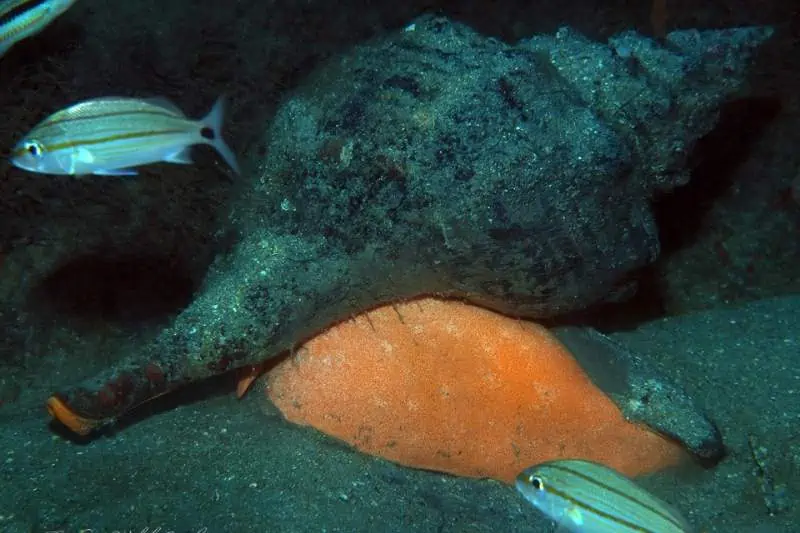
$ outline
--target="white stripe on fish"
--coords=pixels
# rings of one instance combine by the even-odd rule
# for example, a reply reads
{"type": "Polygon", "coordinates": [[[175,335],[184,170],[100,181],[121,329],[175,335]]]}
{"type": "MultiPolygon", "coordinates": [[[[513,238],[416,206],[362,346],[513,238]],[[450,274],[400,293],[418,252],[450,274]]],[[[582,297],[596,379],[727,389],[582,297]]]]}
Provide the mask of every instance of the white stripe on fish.
{"type": "Polygon", "coordinates": [[[107,97],[85,101],[71,106],[52,115],[33,128],[14,148],[11,161],[14,165],[28,171],[50,174],[71,175],[135,175],[134,167],[159,162],[191,164],[190,147],[196,144],[208,144],[214,148],[238,175],[239,168],[236,158],[221,136],[225,100],[220,97],[206,117],[200,120],[190,120],[176,107],[165,100],[148,100],[119,97],[107,97]]]}
{"type": "Polygon", "coordinates": [[[557,523],[560,529],[577,533],[687,533],[693,531],[686,520],[674,509],[642,488],[626,477],[603,465],[583,460],[558,460],[530,467],[518,475],[515,487],[531,504],[557,523]]]}
{"type": "Polygon", "coordinates": [[[4,55],[12,46],[21,40],[37,34],[74,4],[77,0],[5,0],[0,3],[0,58],[4,55]]]}

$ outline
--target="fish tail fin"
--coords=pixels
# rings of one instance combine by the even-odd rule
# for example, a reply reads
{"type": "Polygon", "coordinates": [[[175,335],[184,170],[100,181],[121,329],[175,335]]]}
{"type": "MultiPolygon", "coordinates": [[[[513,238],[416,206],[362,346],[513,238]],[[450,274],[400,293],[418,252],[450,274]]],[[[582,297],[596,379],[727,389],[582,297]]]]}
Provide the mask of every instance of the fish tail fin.
{"type": "Polygon", "coordinates": [[[201,135],[207,143],[214,147],[219,154],[234,171],[237,174],[241,174],[240,169],[235,155],[222,137],[222,128],[226,103],[224,96],[220,96],[215,103],[211,110],[201,121],[203,128],[201,135]]]}

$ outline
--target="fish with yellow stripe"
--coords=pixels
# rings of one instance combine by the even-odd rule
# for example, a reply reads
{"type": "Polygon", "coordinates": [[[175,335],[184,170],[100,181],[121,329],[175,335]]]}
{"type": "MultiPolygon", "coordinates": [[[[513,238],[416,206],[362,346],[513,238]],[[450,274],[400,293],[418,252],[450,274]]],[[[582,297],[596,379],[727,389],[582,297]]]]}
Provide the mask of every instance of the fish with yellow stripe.
{"type": "Polygon", "coordinates": [[[13,45],[22,40],[38,33],[73,5],[77,0],[2,0],[0,4],[0,58],[4,55],[13,45]]]}
{"type": "Polygon", "coordinates": [[[123,97],[104,97],[77,103],[53,114],[34,127],[13,149],[11,160],[16,167],[33,172],[61,175],[136,175],[135,167],[157,162],[192,164],[190,150],[192,145],[205,144],[212,146],[238,175],[239,168],[235,155],[222,138],[221,133],[224,110],[224,98],[219,98],[209,113],[200,120],[189,119],[176,107],[165,99],[143,99],[123,97]]]}
{"type": "Polygon", "coordinates": [[[517,476],[516,488],[527,501],[557,523],[559,531],[568,531],[576,533],[689,533],[694,531],[678,511],[640,487],[628,478],[605,466],[584,460],[570,459],[543,463],[526,469],[517,476]]]}

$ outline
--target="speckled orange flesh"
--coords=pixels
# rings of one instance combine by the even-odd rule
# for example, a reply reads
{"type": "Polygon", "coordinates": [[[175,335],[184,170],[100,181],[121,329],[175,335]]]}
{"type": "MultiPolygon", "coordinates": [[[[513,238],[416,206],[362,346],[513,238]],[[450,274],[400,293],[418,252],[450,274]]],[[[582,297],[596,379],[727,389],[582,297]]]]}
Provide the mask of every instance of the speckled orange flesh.
{"type": "Polygon", "coordinates": [[[630,476],[651,472],[676,464],[685,455],[681,447],[646,428],[626,421],[614,403],[591,382],[566,349],[542,327],[459,302],[425,299],[377,309],[340,324],[309,341],[291,357],[271,370],[267,377],[267,394],[290,422],[310,426],[350,443],[361,451],[414,467],[473,477],[488,477],[511,483],[521,470],[536,463],[561,458],[579,458],[600,462],[630,476]]]}

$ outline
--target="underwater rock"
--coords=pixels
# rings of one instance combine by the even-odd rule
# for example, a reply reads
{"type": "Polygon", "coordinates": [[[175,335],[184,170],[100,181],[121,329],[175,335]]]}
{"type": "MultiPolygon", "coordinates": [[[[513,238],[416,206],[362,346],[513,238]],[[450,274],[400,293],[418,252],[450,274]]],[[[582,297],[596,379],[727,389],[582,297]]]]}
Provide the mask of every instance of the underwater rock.
{"type": "Polygon", "coordinates": [[[266,156],[247,170],[229,220],[241,236],[228,255],[218,259],[192,303],[139,355],[51,398],[51,410],[71,413],[91,424],[116,417],[133,406],[186,383],[269,358],[304,341],[334,322],[382,303],[424,294],[458,297],[512,315],[537,318],[559,315],[613,296],[625,287],[632,272],[656,259],[660,245],[649,203],[656,192],[669,190],[687,180],[686,160],[694,142],[713,127],[719,105],[741,85],[751,52],[772,33],[768,28],[671,32],[662,43],[629,31],[601,45],[566,29],[511,46],[441,18],[423,17],[402,31],[332,59],[282,105],[265,138],[266,156]]]}

